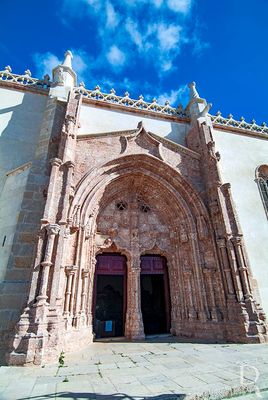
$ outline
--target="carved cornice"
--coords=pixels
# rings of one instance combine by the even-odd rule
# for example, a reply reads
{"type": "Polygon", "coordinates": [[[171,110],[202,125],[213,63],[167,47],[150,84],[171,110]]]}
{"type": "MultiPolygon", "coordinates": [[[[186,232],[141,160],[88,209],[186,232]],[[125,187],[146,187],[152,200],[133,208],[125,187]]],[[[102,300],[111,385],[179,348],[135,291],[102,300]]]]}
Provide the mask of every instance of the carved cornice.
{"type": "Polygon", "coordinates": [[[214,128],[218,128],[220,129],[225,128],[229,131],[243,132],[249,134],[253,134],[256,136],[268,138],[268,128],[264,122],[262,125],[257,125],[255,119],[250,122],[246,122],[242,116],[239,121],[234,119],[231,114],[226,118],[222,116],[220,112],[215,115],[210,115],[214,128]]]}
{"type": "MultiPolygon", "coordinates": [[[[123,96],[116,95],[115,89],[111,89],[109,94],[101,92],[100,87],[96,86],[93,90],[86,89],[82,83],[80,86],[74,88],[75,93],[81,94],[84,100],[89,100],[92,104],[105,105],[111,108],[119,108],[125,111],[136,112],[167,117],[186,123],[190,123],[188,110],[180,104],[177,108],[171,107],[167,100],[164,105],[159,105],[154,97],[151,103],[145,101],[141,94],[138,99],[132,99],[127,91],[123,96]]],[[[30,70],[26,70],[23,74],[13,74],[10,66],[6,66],[4,70],[0,71],[0,85],[11,87],[21,90],[23,87],[25,90],[42,89],[39,91],[47,94],[52,84],[49,75],[45,75],[43,79],[32,78],[30,70]]],[[[216,115],[208,114],[212,121],[214,127],[220,129],[264,138],[268,139],[268,128],[265,123],[258,125],[255,120],[247,123],[243,117],[236,121],[231,114],[227,117],[223,117],[219,111],[216,115]]]]}
{"type": "Polygon", "coordinates": [[[165,103],[165,105],[159,105],[156,99],[153,99],[151,103],[145,101],[142,95],[139,96],[139,99],[133,99],[130,97],[128,92],[125,92],[124,96],[118,96],[113,88],[111,89],[109,94],[101,92],[100,87],[96,86],[93,90],[89,90],[85,88],[83,84],[75,88],[75,93],[79,93],[85,98],[110,104],[123,106],[129,109],[137,109],[140,111],[150,111],[161,114],[168,115],[173,115],[184,118],[184,117],[188,117],[185,110],[181,104],[176,108],[171,107],[168,100],[165,103]]]}
{"type": "Polygon", "coordinates": [[[10,66],[6,66],[4,70],[0,71],[0,81],[4,82],[5,83],[13,83],[17,84],[21,86],[32,86],[39,88],[46,89],[48,90],[51,85],[50,79],[49,75],[45,75],[43,79],[39,79],[35,78],[32,77],[31,74],[30,70],[26,70],[23,75],[22,73],[21,75],[12,73],[12,70],[10,66]]]}

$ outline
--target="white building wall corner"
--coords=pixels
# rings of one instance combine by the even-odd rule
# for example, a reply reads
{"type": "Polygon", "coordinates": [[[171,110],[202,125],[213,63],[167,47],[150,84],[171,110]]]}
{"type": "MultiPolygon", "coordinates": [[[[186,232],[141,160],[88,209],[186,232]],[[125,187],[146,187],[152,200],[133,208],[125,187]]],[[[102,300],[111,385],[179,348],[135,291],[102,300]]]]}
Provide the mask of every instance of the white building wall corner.
{"type": "MultiPolygon", "coordinates": [[[[50,159],[54,157],[57,152],[57,142],[56,137],[60,134],[64,117],[65,105],[51,97],[44,96],[40,109],[36,110],[37,116],[31,122],[31,115],[25,110],[25,123],[20,130],[18,125],[9,131],[11,136],[19,137],[19,133],[25,128],[23,134],[27,137],[27,126],[29,126],[29,134],[32,141],[28,148],[27,143],[21,148],[17,158],[13,156],[13,162],[12,166],[26,159],[31,161],[25,170],[18,168],[7,175],[5,170],[5,183],[2,189],[0,204],[2,200],[3,212],[1,216],[1,236],[0,241],[2,246],[3,239],[6,235],[3,251],[4,256],[0,263],[1,273],[0,300],[0,329],[1,333],[0,343],[5,346],[6,335],[12,330],[19,317],[26,299],[33,260],[35,253],[36,235],[40,226],[40,218],[42,218],[45,202],[45,194],[50,172],[50,159]]],[[[10,146],[12,151],[12,143],[5,143],[10,146]]]]}
{"type": "Polygon", "coordinates": [[[256,180],[256,168],[263,164],[268,164],[268,139],[258,138],[250,134],[243,134],[231,132],[214,128],[213,133],[216,149],[220,154],[219,166],[223,182],[231,184],[231,189],[238,217],[241,227],[253,277],[253,283],[256,297],[261,299],[261,303],[266,313],[268,313],[268,252],[267,248],[268,238],[268,222],[264,207],[256,180]]]}

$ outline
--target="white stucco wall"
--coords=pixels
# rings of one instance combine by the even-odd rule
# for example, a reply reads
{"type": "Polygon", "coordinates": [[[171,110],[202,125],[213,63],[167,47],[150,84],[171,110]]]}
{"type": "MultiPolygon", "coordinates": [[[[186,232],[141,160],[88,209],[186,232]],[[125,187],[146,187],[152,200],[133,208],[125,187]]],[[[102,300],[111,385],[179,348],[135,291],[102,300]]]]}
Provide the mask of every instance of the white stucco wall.
{"type": "Polygon", "coordinates": [[[267,314],[268,312],[268,222],[255,178],[255,172],[257,167],[262,164],[268,164],[268,140],[214,130],[214,137],[216,145],[216,150],[220,152],[221,157],[220,164],[219,162],[223,183],[229,182],[231,185],[231,189],[239,219],[244,236],[245,243],[250,263],[254,277],[257,279],[263,306],[267,314]]]}
{"type": "Polygon", "coordinates": [[[4,279],[5,273],[7,267],[15,233],[20,210],[29,171],[30,164],[28,167],[22,170],[19,170],[7,176],[0,198],[0,281],[4,279]]]}
{"type": "Polygon", "coordinates": [[[18,167],[19,166],[30,161],[33,157],[43,115],[47,99],[47,96],[35,93],[20,91],[3,87],[0,87],[0,193],[4,184],[6,172],[18,167]]]}
{"type": "Polygon", "coordinates": [[[185,145],[185,137],[189,126],[188,124],[178,123],[162,119],[143,117],[137,114],[111,110],[103,108],[98,108],[85,104],[83,104],[81,108],[80,119],[81,126],[78,132],[78,135],[85,135],[102,133],[116,131],[136,129],[139,122],[142,121],[146,130],[173,141],[179,144],[185,145]]]}
{"type": "Polygon", "coordinates": [[[23,169],[7,175],[7,173],[29,162],[33,159],[39,135],[42,120],[47,100],[47,96],[36,93],[27,92],[6,88],[2,86],[0,89],[0,279],[4,278],[9,258],[18,217],[27,179],[29,168],[23,169]]]}

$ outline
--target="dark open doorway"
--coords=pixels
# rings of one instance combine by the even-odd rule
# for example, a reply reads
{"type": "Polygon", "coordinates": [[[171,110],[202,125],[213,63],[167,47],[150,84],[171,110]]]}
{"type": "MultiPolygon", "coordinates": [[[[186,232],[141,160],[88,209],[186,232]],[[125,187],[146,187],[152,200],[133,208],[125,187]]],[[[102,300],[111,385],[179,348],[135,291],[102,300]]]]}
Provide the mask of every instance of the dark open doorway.
{"type": "Polygon", "coordinates": [[[166,267],[166,261],[164,257],[158,256],[141,256],[141,305],[143,320],[145,334],[153,334],[168,333],[170,329],[170,309],[169,292],[168,279],[166,267]]]}
{"type": "Polygon", "coordinates": [[[94,332],[97,338],[123,336],[124,334],[126,290],[126,257],[115,254],[103,254],[98,256],[97,255],[97,260],[95,280],[95,285],[94,308],[93,312],[94,318],[94,332]]]}

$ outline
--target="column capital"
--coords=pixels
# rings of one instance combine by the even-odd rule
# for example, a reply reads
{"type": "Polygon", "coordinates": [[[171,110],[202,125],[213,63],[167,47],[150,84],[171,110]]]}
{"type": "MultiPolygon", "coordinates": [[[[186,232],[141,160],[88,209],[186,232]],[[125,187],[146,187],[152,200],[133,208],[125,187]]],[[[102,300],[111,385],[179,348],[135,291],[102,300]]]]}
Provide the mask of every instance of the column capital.
{"type": "Polygon", "coordinates": [[[42,262],[41,263],[42,267],[50,267],[52,264],[53,263],[48,261],[44,261],[42,262]]]}
{"type": "Polygon", "coordinates": [[[228,182],[221,185],[221,187],[222,189],[227,191],[231,189],[231,184],[228,182]]]}
{"type": "Polygon", "coordinates": [[[193,275],[192,274],[192,270],[190,269],[183,269],[183,274],[187,276],[193,275]]]}
{"type": "Polygon", "coordinates": [[[204,267],[203,269],[203,273],[208,275],[212,275],[211,274],[216,272],[216,268],[212,267],[204,267]]]}
{"type": "Polygon", "coordinates": [[[84,278],[88,277],[89,273],[89,270],[87,269],[83,269],[82,272],[82,277],[84,278]]]}
{"type": "Polygon", "coordinates": [[[66,166],[68,167],[66,168],[74,168],[75,167],[75,163],[73,161],[69,160],[70,161],[67,161],[63,164],[66,166]]]}
{"type": "Polygon", "coordinates": [[[47,226],[45,227],[49,236],[52,235],[56,235],[58,234],[60,230],[60,226],[57,224],[47,224],[49,225],[45,225],[47,226]]]}
{"type": "Polygon", "coordinates": [[[53,158],[50,160],[50,164],[53,166],[60,166],[62,164],[62,160],[58,158],[53,158]]]}
{"type": "Polygon", "coordinates": [[[72,265],[70,266],[66,266],[65,268],[67,276],[68,275],[74,275],[78,268],[76,265],[72,265]]]}
{"type": "Polygon", "coordinates": [[[242,236],[233,236],[235,237],[231,238],[232,243],[234,243],[236,245],[241,245],[242,241],[242,236]]]}
{"type": "Polygon", "coordinates": [[[216,241],[219,248],[223,248],[226,247],[226,243],[225,238],[217,238],[216,241]]]}

